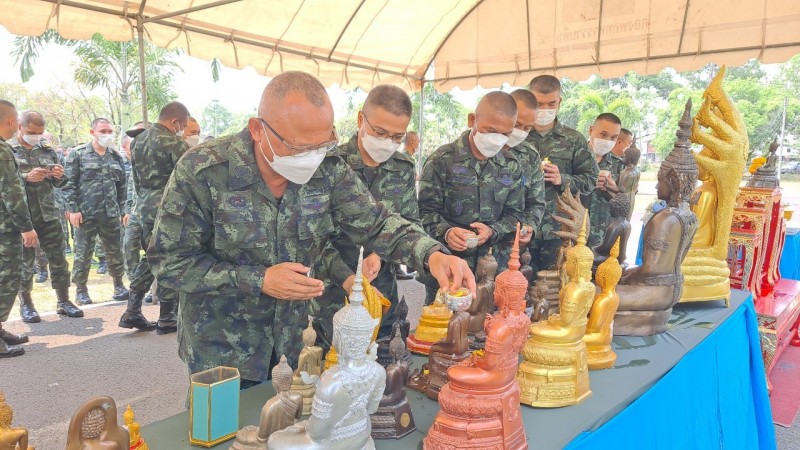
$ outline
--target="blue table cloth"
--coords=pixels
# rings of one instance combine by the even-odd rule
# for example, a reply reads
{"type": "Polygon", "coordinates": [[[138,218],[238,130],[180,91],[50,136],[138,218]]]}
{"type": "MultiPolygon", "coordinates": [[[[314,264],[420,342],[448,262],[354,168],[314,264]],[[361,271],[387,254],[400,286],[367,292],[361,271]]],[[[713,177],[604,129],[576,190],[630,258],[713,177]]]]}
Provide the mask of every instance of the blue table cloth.
{"type": "Polygon", "coordinates": [[[800,280],[800,229],[792,228],[787,230],[785,242],[781,258],[780,271],[782,278],[785,278],[795,280],[800,280]]]}

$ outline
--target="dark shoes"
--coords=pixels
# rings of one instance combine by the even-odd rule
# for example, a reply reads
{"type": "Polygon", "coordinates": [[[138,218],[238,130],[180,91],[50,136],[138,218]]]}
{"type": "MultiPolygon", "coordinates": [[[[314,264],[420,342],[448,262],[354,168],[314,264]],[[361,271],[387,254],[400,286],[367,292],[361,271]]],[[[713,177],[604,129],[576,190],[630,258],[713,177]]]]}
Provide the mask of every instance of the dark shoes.
{"type": "Polygon", "coordinates": [[[93,303],[93,302],[88,293],[88,288],[84,285],[76,285],[76,300],[79,305],[88,305],[93,303]]]}
{"type": "Polygon", "coordinates": [[[416,272],[407,272],[403,269],[401,265],[397,264],[395,266],[395,273],[396,279],[401,280],[410,280],[415,278],[416,272]]]}
{"type": "Polygon", "coordinates": [[[130,293],[128,289],[123,285],[121,278],[119,278],[114,280],[114,293],[112,297],[116,301],[128,300],[130,297],[130,293]]]}
{"type": "Polygon", "coordinates": [[[157,325],[157,334],[161,335],[173,333],[177,331],[177,300],[161,300],[159,305],[160,307],[160,313],[157,325]]]}
{"type": "MultiPolygon", "coordinates": [[[[69,291],[68,287],[56,289],[57,303],[57,313],[60,315],[65,315],[72,318],[77,318],[84,317],[84,312],[69,300],[69,291]]],[[[88,292],[87,294],[84,285],[84,294],[88,300],[88,292]]],[[[89,299],[89,303],[91,303],[91,299],[89,299]]]]}
{"type": "Polygon", "coordinates": [[[6,358],[24,355],[25,351],[21,346],[11,345],[6,344],[6,342],[0,339],[0,358],[6,358]]]}
{"type": "Polygon", "coordinates": [[[28,323],[37,323],[41,322],[40,316],[36,310],[31,298],[31,293],[25,293],[19,292],[20,306],[20,314],[23,322],[28,323]]]}
{"type": "Polygon", "coordinates": [[[104,257],[99,260],[99,264],[96,273],[101,275],[109,273],[108,272],[108,268],[107,261],[104,257]]]}
{"type": "Polygon", "coordinates": [[[129,296],[127,310],[120,319],[119,326],[123,328],[130,329],[135,328],[142,331],[149,331],[157,328],[157,323],[148,321],[141,312],[142,301],[144,297],[145,293],[141,292],[131,291],[129,296]]]}
{"type": "Polygon", "coordinates": [[[151,292],[148,292],[145,297],[144,300],[145,303],[153,303],[153,296],[151,292]]]}
{"type": "Polygon", "coordinates": [[[38,283],[44,283],[48,278],[48,272],[46,268],[39,268],[36,273],[35,282],[38,283]]]}
{"type": "Polygon", "coordinates": [[[17,335],[8,331],[4,329],[0,329],[0,340],[4,341],[7,345],[19,345],[30,342],[28,336],[24,335],[17,335]]]}

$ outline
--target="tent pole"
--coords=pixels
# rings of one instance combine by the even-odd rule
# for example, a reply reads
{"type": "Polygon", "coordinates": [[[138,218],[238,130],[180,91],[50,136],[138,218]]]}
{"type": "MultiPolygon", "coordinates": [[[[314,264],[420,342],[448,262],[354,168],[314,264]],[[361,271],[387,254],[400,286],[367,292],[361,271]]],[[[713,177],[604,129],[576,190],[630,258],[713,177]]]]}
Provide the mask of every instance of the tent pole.
{"type": "Polygon", "coordinates": [[[145,70],[144,48],[143,27],[142,16],[140,15],[137,19],[138,48],[139,62],[139,72],[142,107],[142,120],[145,127],[149,127],[147,100],[145,70]]]}
{"type": "Polygon", "coordinates": [[[423,76],[420,86],[421,87],[420,94],[419,119],[418,129],[419,145],[419,154],[416,160],[416,166],[417,178],[421,177],[421,173],[422,167],[421,162],[423,158],[423,141],[424,109],[424,101],[425,97],[424,94],[425,84],[426,80],[423,76]]]}

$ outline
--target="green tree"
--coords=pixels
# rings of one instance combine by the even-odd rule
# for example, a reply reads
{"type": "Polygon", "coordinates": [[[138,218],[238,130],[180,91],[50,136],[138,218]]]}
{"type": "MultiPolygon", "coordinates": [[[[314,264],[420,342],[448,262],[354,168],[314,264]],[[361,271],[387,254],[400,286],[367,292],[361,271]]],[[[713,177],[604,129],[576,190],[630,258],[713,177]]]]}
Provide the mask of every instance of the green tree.
{"type": "Polygon", "coordinates": [[[423,122],[422,139],[420,151],[420,163],[424,164],[425,159],[442,145],[454,141],[461,133],[467,129],[467,118],[469,111],[449,93],[441,93],[436,90],[432,83],[426,83],[424,89],[424,111],[420,111],[420,95],[417,91],[411,95],[413,110],[410,128],[419,133],[420,113],[422,113],[423,122]]]}

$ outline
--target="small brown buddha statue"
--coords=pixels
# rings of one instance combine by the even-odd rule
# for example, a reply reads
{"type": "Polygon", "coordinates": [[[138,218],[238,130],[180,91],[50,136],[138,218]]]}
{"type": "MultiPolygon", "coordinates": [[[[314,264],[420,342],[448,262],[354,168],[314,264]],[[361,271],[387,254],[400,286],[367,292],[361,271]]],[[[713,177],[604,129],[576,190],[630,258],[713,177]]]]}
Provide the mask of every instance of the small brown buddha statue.
{"type": "Polygon", "coordinates": [[[583,340],[586,345],[588,356],[588,366],[590,370],[595,370],[613,367],[617,356],[610,346],[613,336],[613,320],[619,304],[619,298],[615,290],[623,270],[617,258],[620,247],[620,239],[618,238],[612,247],[610,255],[596,270],[595,280],[601,291],[596,294],[590,311],[585,333],[583,340]]]}
{"type": "MultiPolygon", "coordinates": [[[[385,368],[393,363],[393,358],[390,353],[390,341],[397,332],[405,343],[409,335],[410,327],[410,323],[407,319],[408,310],[408,306],[403,295],[396,306],[394,313],[395,321],[392,326],[391,336],[379,338],[376,342],[378,343],[378,357],[377,361],[385,368]]],[[[401,359],[410,365],[412,358],[411,354],[405,345],[401,359]]]]}
{"type": "Polygon", "coordinates": [[[619,186],[623,192],[628,195],[630,202],[630,207],[628,211],[627,220],[630,221],[632,212],[634,208],[636,195],[638,190],[641,172],[638,166],[641,154],[641,150],[636,145],[636,139],[624,152],[623,157],[623,161],[625,168],[621,171],[619,179],[619,186]]]}
{"type": "Polygon", "coordinates": [[[487,315],[493,312],[494,306],[493,300],[495,284],[495,277],[497,273],[498,264],[490,249],[487,254],[478,259],[475,273],[477,284],[476,295],[467,311],[470,315],[468,331],[468,336],[470,340],[470,349],[474,350],[478,350],[484,347],[486,336],[484,330],[484,322],[487,315]]]}
{"type": "Polygon", "coordinates": [[[779,146],[776,137],[770,145],[767,155],[767,160],[765,164],[758,168],[748,181],[746,185],[748,187],[763,188],[776,188],[780,186],[778,174],[778,157],[776,153],[779,146]]]}
{"type": "Polygon", "coordinates": [[[642,336],[657,334],[665,331],[674,305],[680,300],[683,287],[682,263],[688,251],[697,227],[697,218],[688,206],[697,178],[698,170],[688,139],[689,135],[691,102],[688,102],[677,136],[674,148],[662,163],[658,175],[657,192],[658,198],[667,202],[667,207],[654,214],[646,224],[643,233],[643,247],[642,265],[627,270],[616,289],[619,299],[619,307],[614,320],[614,334],[642,336]]]}
{"type": "Polygon", "coordinates": [[[447,336],[431,346],[428,362],[423,365],[422,371],[416,371],[411,375],[408,387],[425,393],[429,398],[436,400],[442,387],[447,381],[447,369],[470,357],[469,343],[467,332],[470,318],[470,314],[466,311],[471,302],[471,295],[468,290],[463,289],[456,293],[450,293],[446,294],[448,306],[453,313],[449,321],[447,336]]]}
{"type": "Polygon", "coordinates": [[[304,400],[301,393],[290,390],[293,382],[294,373],[288,364],[285,355],[282,355],[279,364],[274,367],[271,373],[276,395],[266,402],[261,411],[260,421],[258,426],[249,425],[244,427],[237,433],[235,443],[229,448],[233,450],[265,450],[269,448],[267,444],[269,437],[274,433],[293,425],[301,418],[304,400]]]}
{"type": "Polygon", "coordinates": [[[34,450],[35,447],[29,446],[29,434],[27,429],[19,427],[11,427],[13,419],[13,411],[10,405],[5,402],[5,397],[2,391],[0,391],[0,450],[34,450]]]}
{"type": "Polygon", "coordinates": [[[312,325],[313,317],[309,316],[309,323],[307,328],[303,331],[302,336],[304,347],[301,351],[298,358],[298,365],[291,383],[291,391],[299,393],[303,398],[303,402],[302,415],[309,415],[311,412],[311,405],[315,391],[316,380],[322,371],[323,360],[322,349],[316,345],[317,334],[312,325]],[[304,383],[303,371],[306,377],[311,376],[313,383],[304,383]]]}
{"type": "Polygon", "coordinates": [[[520,264],[518,257],[519,227],[509,263],[509,269],[498,275],[494,294],[498,312],[484,322],[487,338],[484,355],[480,357],[473,356],[460,364],[448,369],[449,382],[443,387],[439,395],[440,410],[424,442],[424,448],[432,450],[460,448],[505,449],[527,449],[526,437],[519,404],[520,390],[516,377],[520,351],[528,335],[530,321],[525,312],[525,298],[528,282],[519,271],[520,264]]]}
{"type": "Polygon", "coordinates": [[[604,238],[602,242],[592,249],[595,256],[594,263],[596,267],[607,259],[615,242],[619,241],[620,245],[618,249],[618,259],[620,264],[625,268],[626,253],[625,251],[631,230],[631,225],[627,218],[630,207],[629,198],[626,193],[621,192],[614,195],[610,202],[611,221],[607,226],[604,238]]]}
{"type": "Polygon", "coordinates": [[[535,323],[548,319],[550,307],[549,301],[547,297],[548,292],[547,279],[540,278],[533,284],[528,286],[528,294],[532,302],[531,323],[535,323]]]}
{"type": "Polygon", "coordinates": [[[113,399],[109,397],[98,397],[89,401],[80,407],[72,417],[68,429],[66,450],[129,450],[130,438],[128,431],[118,425],[117,418],[117,408],[113,399]]]}
{"type": "Polygon", "coordinates": [[[522,353],[524,360],[520,365],[517,376],[521,390],[521,402],[532,406],[543,407],[560,407],[578,403],[590,395],[586,347],[582,339],[586,330],[587,318],[596,290],[591,281],[591,272],[594,256],[586,244],[588,214],[585,213],[582,228],[577,238],[577,244],[566,253],[565,269],[568,279],[560,293],[559,314],[551,315],[548,320],[530,324],[530,334],[522,353]]]}
{"type": "Polygon", "coordinates": [[[386,369],[386,386],[377,411],[371,415],[372,431],[372,437],[376,439],[397,439],[402,438],[416,429],[414,422],[410,405],[407,400],[405,387],[409,374],[409,365],[402,358],[406,351],[404,341],[399,333],[399,328],[395,326],[389,347],[393,362],[386,369]]]}
{"type": "Polygon", "coordinates": [[[141,435],[141,426],[135,419],[135,415],[129,403],[123,415],[123,420],[128,430],[130,438],[130,450],[149,450],[149,446],[141,435]]]}
{"type": "Polygon", "coordinates": [[[431,346],[446,336],[448,329],[448,325],[452,312],[444,303],[444,291],[439,290],[432,304],[422,308],[422,313],[417,327],[413,334],[406,339],[407,347],[411,352],[423,355],[428,355],[430,351],[431,346]]]}

